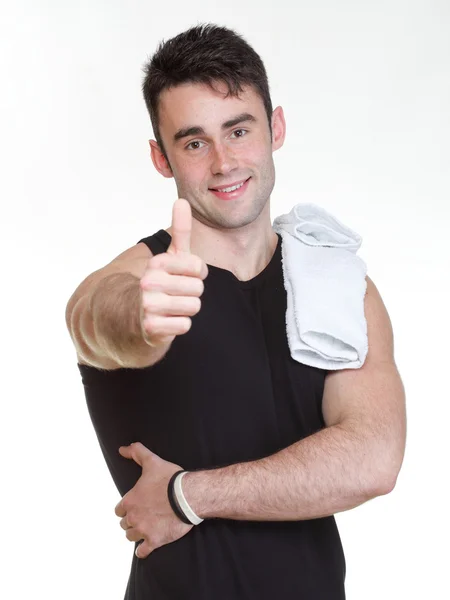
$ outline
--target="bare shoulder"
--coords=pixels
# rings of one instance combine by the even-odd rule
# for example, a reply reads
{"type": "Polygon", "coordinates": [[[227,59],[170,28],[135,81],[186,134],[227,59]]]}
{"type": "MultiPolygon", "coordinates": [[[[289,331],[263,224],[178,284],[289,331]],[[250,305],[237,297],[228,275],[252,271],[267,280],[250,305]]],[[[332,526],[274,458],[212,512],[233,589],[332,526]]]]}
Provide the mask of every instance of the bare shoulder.
{"type": "Polygon", "coordinates": [[[367,330],[369,342],[369,351],[365,361],[371,360],[371,364],[385,362],[394,362],[394,342],[392,324],[387,310],[383,300],[376,286],[369,276],[366,277],[367,287],[364,302],[364,310],[367,323],[367,330]]]}
{"type": "Polygon", "coordinates": [[[364,310],[367,323],[368,351],[364,364],[358,369],[346,369],[329,372],[326,377],[322,405],[324,418],[326,425],[331,425],[341,422],[343,418],[362,410],[373,409],[381,404],[380,397],[389,398],[402,398],[401,380],[394,360],[394,339],[391,321],[386,307],[374,282],[367,276],[367,287],[364,302],[364,310]]]}
{"type": "Polygon", "coordinates": [[[104,270],[119,271],[128,271],[135,275],[136,277],[141,278],[145,271],[148,260],[154,255],[149,248],[144,242],[141,242],[127,249],[116,257],[102,269],[104,270]]]}
{"type": "Polygon", "coordinates": [[[149,260],[153,255],[148,247],[145,243],[141,242],[123,251],[104,266],[88,275],[79,285],[72,296],[79,296],[86,292],[91,284],[109,274],[123,272],[128,272],[140,279],[143,275],[147,266],[149,260]]]}

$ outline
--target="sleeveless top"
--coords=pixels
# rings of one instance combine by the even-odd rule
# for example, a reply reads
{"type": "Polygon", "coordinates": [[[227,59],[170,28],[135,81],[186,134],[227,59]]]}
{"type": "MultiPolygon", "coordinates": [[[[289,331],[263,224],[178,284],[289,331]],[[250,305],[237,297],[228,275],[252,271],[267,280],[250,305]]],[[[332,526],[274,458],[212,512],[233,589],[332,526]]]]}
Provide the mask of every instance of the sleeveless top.
{"type": "MultiPolygon", "coordinates": [[[[90,416],[105,460],[119,492],[123,495],[134,486],[142,470],[134,461],[123,458],[117,451],[120,446],[139,441],[164,459],[180,465],[184,470],[199,470],[259,459],[272,454],[324,428],[321,405],[326,371],[299,363],[290,357],[285,326],[286,300],[281,259],[281,238],[278,234],[278,246],[268,265],[251,280],[241,281],[230,271],[209,264],[200,311],[193,317],[190,332],[175,338],[166,356],[153,366],[140,369],[103,370],[78,363],[90,416]]],[[[133,555],[125,600],[344,600],[345,558],[334,516],[324,518],[296,521],[245,521],[226,519],[206,519],[180,539],[155,550],[144,560],[133,555]]],[[[171,241],[170,233],[160,230],[143,240],[154,254],[165,252],[171,241]]]]}

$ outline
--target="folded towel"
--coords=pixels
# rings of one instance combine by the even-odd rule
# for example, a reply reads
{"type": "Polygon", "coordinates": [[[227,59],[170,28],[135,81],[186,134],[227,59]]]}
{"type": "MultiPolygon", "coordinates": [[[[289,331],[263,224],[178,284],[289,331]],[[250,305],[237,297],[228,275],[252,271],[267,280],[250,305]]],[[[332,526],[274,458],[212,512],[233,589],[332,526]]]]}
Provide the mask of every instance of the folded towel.
{"type": "Polygon", "coordinates": [[[287,295],[286,328],[291,357],[300,363],[329,370],[360,368],[364,363],[368,349],[367,326],[364,311],[364,298],[366,290],[366,264],[356,253],[362,242],[362,238],[321,207],[313,204],[299,203],[290,212],[274,219],[273,230],[282,236],[282,260],[284,283],[287,295]]]}

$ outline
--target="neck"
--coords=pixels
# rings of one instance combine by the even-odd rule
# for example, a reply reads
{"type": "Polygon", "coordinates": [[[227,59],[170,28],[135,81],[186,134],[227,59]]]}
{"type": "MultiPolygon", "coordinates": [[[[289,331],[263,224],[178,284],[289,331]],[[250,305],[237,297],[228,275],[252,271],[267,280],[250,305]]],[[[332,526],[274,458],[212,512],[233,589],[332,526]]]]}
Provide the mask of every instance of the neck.
{"type": "MultiPolygon", "coordinates": [[[[194,218],[192,223],[191,252],[202,258],[206,263],[232,272],[239,280],[244,281],[251,279],[261,272],[270,261],[277,247],[278,237],[271,226],[269,202],[255,221],[243,227],[235,229],[218,229],[210,227],[194,218]]],[[[171,228],[167,228],[168,233],[171,234],[171,228]]]]}

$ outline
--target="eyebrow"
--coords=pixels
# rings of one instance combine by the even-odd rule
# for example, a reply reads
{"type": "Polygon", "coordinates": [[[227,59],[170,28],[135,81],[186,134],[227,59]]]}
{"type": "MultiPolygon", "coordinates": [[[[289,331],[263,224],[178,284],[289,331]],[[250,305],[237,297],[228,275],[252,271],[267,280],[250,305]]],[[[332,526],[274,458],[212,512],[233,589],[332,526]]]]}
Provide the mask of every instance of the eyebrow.
{"type": "MultiPolygon", "coordinates": [[[[256,122],[257,119],[249,113],[243,113],[223,123],[220,129],[225,130],[231,128],[239,124],[246,122],[256,122]]],[[[194,135],[205,135],[205,129],[199,126],[191,126],[189,127],[183,128],[177,131],[174,136],[174,142],[186,137],[194,135]]]]}

